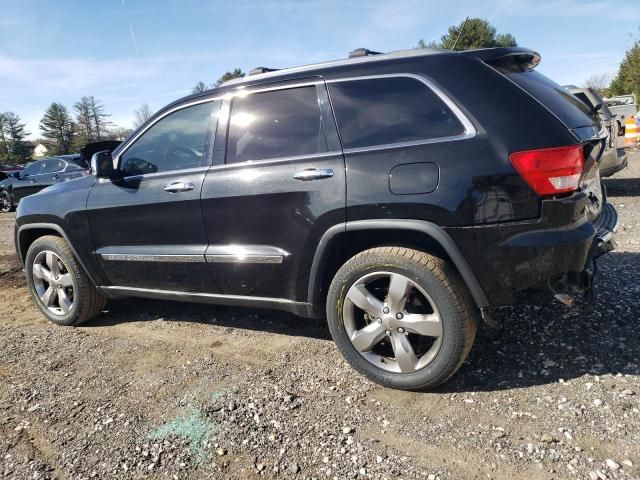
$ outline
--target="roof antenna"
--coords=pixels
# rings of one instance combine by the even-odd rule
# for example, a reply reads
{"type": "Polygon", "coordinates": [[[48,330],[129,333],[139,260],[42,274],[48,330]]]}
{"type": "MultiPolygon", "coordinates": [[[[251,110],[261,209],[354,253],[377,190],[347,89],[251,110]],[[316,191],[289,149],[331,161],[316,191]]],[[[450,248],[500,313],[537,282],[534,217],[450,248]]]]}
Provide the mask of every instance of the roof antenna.
{"type": "Polygon", "coordinates": [[[469,19],[468,15],[465,19],[456,39],[452,48],[451,47],[452,52],[456,47],[462,33],[469,19]]]}

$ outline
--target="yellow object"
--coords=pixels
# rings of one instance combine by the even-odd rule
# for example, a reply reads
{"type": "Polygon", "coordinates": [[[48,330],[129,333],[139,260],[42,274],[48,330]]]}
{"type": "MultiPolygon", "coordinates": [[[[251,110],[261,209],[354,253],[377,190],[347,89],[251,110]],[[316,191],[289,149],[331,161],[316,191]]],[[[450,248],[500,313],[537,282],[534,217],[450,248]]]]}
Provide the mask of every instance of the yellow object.
{"type": "Polygon", "coordinates": [[[640,136],[640,127],[636,121],[635,117],[625,119],[625,130],[624,147],[631,147],[636,145],[640,136]]]}

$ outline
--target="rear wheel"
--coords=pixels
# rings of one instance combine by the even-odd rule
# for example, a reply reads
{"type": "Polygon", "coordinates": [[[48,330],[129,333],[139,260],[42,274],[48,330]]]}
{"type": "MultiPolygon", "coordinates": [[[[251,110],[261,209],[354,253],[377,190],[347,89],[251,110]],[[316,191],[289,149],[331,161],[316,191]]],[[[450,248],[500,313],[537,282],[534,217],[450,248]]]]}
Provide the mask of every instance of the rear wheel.
{"type": "Polygon", "coordinates": [[[1,193],[0,191],[0,209],[3,213],[7,213],[12,211],[14,208],[13,202],[10,194],[6,191],[2,191],[1,193]]]}
{"type": "Polygon", "coordinates": [[[382,247],[368,250],[353,257],[340,268],[330,286],[327,302],[327,314],[330,331],[337,346],[348,362],[358,371],[379,384],[394,388],[416,390],[432,388],[444,382],[458,370],[470,351],[476,333],[476,310],[466,288],[458,277],[456,271],[444,260],[416,250],[398,247],[382,247]]]}
{"type": "Polygon", "coordinates": [[[54,236],[43,236],[34,241],[28,250],[25,262],[25,268],[28,286],[35,304],[48,319],[59,325],[66,326],[77,325],[90,319],[98,314],[103,310],[107,300],[95,287],[91,282],[75,257],[70,247],[64,239],[54,236]]]}

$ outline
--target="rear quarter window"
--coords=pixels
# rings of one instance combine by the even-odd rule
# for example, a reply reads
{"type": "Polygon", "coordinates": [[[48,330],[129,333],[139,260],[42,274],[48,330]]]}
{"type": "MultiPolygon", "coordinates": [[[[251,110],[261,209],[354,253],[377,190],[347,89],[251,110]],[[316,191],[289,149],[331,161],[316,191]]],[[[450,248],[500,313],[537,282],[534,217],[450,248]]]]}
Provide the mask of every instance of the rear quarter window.
{"type": "Polygon", "coordinates": [[[424,83],[412,77],[385,77],[379,78],[342,80],[329,83],[329,91],[344,148],[356,148],[457,136],[464,133],[464,126],[439,96],[424,83]]]}
{"type": "Polygon", "coordinates": [[[515,71],[504,69],[498,69],[504,74],[513,82],[539,102],[558,118],[567,128],[575,128],[589,126],[599,121],[591,116],[591,111],[586,104],[564,88],[557,84],[547,77],[536,71],[515,71]]]}

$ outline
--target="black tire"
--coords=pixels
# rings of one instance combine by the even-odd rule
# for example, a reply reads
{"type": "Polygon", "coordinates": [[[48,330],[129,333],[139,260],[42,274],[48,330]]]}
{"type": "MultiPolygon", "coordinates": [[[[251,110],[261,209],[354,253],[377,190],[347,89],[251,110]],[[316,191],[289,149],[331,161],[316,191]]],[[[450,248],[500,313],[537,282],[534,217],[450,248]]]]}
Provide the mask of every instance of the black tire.
{"type": "Polygon", "coordinates": [[[62,326],[71,326],[78,325],[98,315],[104,308],[106,304],[106,299],[94,286],[75,257],[70,247],[64,239],[56,236],[47,235],[36,239],[29,248],[25,260],[25,268],[28,287],[35,304],[44,315],[55,324],[62,326]],[[68,313],[56,314],[45,305],[41,299],[36,288],[36,284],[39,280],[34,278],[34,262],[45,252],[53,252],[62,263],[63,271],[71,275],[72,284],[72,303],[68,313]]]}
{"type": "Polygon", "coordinates": [[[337,272],[330,286],[327,299],[327,315],[330,332],[339,350],[353,368],[374,382],[387,387],[406,390],[422,390],[434,388],[449,379],[461,366],[468,355],[475,338],[478,312],[468,291],[454,268],[444,260],[424,252],[402,247],[380,247],[364,251],[351,258],[337,272]],[[442,334],[439,349],[431,361],[423,367],[411,373],[396,373],[384,370],[367,360],[354,346],[349,338],[343,316],[347,294],[352,285],[367,275],[379,271],[401,274],[427,293],[439,313],[442,334]]]}
{"type": "Polygon", "coordinates": [[[15,208],[11,195],[6,190],[0,191],[0,210],[4,213],[12,212],[15,208]]]}

